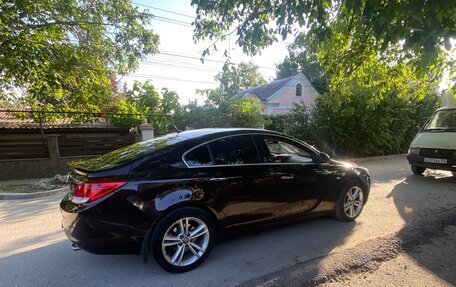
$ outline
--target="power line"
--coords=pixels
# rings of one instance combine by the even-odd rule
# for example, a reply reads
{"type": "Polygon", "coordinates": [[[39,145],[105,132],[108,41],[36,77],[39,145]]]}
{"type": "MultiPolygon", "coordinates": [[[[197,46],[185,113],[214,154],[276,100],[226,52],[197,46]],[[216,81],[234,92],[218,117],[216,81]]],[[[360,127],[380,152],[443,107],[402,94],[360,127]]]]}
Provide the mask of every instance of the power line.
{"type": "Polygon", "coordinates": [[[182,25],[189,26],[191,27],[191,23],[179,20],[166,17],[154,15],[155,14],[151,14],[154,18],[156,20],[163,20],[171,22],[182,25]]]}
{"type": "Polygon", "coordinates": [[[166,23],[173,24],[189,28],[192,26],[187,25],[174,22],[166,20],[161,19],[157,19],[155,18],[151,20],[158,21],[166,23]]]}
{"type": "MultiPolygon", "coordinates": [[[[199,60],[203,59],[205,61],[225,64],[226,62],[227,61],[211,59],[195,57],[194,56],[182,55],[169,52],[159,52],[159,54],[164,55],[176,57],[186,58],[199,60]]],[[[275,67],[272,67],[258,66],[258,68],[266,69],[270,69],[275,70],[275,67]]],[[[231,62],[229,63],[231,64],[238,65],[241,63],[231,62]]]]}
{"type": "Polygon", "coordinates": [[[191,60],[187,61],[185,59],[173,58],[171,61],[170,57],[166,56],[167,55],[154,54],[151,59],[157,63],[166,63],[164,64],[172,63],[176,65],[184,65],[192,67],[197,67],[213,69],[220,71],[223,66],[224,65],[218,64],[211,65],[203,64],[200,62],[191,62],[191,60]]]}
{"type": "MultiPolygon", "coordinates": [[[[200,60],[201,58],[193,56],[187,54],[183,54],[178,52],[170,51],[164,51],[162,52],[157,52],[159,53],[154,56],[161,56],[159,55],[168,56],[179,57],[184,58],[200,60]]],[[[302,72],[308,75],[322,76],[321,75],[321,74],[317,72],[313,71],[305,70],[299,70],[302,72]]],[[[204,59],[204,61],[219,63],[225,64],[226,62],[227,61],[212,59],[204,59]]],[[[276,68],[274,67],[261,66],[257,66],[258,68],[263,69],[276,70],[276,68]]],[[[241,63],[234,62],[230,62],[230,64],[234,65],[238,65],[241,63]]]]}
{"type": "Polygon", "coordinates": [[[196,17],[189,15],[173,11],[160,8],[148,5],[138,3],[134,2],[132,2],[132,4],[148,8],[173,14],[177,15],[194,19],[196,17]]]}
{"type": "Polygon", "coordinates": [[[174,81],[193,82],[195,83],[214,84],[219,84],[215,82],[202,81],[196,80],[191,80],[179,78],[167,77],[155,75],[145,74],[128,74],[127,77],[135,77],[148,79],[152,80],[157,79],[169,80],[174,81]]]}
{"type": "Polygon", "coordinates": [[[221,70],[217,69],[208,67],[200,66],[189,66],[174,64],[160,62],[150,61],[142,61],[141,64],[151,65],[155,65],[167,67],[176,68],[190,69],[192,70],[211,71],[218,72],[221,70]]]}

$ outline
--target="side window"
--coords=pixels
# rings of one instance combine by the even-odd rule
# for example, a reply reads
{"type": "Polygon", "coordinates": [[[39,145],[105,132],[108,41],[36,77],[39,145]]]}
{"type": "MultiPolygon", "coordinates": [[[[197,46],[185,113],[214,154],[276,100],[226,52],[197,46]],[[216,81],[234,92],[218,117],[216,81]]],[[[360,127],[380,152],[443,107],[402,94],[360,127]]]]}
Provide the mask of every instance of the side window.
{"type": "Polygon", "coordinates": [[[245,136],[235,136],[221,139],[210,143],[209,145],[216,165],[237,164],[259,163],[260,162],[257,150],[254,142],[250,134],[245,136]]]}
{"type": "Polygon", "coordinates": [[[203,166],[212,164],[211,158],[206,144],[193,150],[185,155],[184,159],[188,166],[203,166]]]}
{"type": "Polygon", "coordinates": [[[296,85],[295,96],[300,97],[302,96],[302,85],[303,84],[299,83],[296,85]]]}
{"type": "Polygon", "coordinates": [[[276,138],[265,137],[264,140],[267,147],[269,151],[269,157],[266,158],[266,162],[281,163],[303,163],[314,162],[311,154],[295,144],[276,138]]]}

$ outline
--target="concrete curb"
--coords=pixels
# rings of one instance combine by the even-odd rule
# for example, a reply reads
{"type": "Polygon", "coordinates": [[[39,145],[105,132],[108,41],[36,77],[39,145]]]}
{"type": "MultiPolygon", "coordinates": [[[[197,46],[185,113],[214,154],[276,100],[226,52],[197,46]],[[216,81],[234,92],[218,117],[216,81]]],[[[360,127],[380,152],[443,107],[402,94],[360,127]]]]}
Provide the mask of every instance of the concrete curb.
{"type": "Polygon", "coordinates": [[[0,193],[0,200],[6,200],[25,199],[37,198],[41,197],[53,195],[69,191],[69,186],[64,186],[66,187],[63,187],[51,190],[31,193],[0,193]]]}

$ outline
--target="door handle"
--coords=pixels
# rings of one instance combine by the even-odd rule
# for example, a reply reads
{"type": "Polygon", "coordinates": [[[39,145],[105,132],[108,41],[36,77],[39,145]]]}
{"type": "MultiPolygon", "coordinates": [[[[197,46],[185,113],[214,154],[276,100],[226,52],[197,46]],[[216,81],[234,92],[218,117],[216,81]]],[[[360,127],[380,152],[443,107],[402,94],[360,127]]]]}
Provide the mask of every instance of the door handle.
{"type": "Polygon", "coordinates": [[[221,177],[219,178],[210,178],[210,181],[213,182],[224,181],[228,179],[225,177],[221,177]]]}
{"type": "Polygon", "coordinates": [[[278,172],[274,172],[270,174],[271,176],[276,177],[280,177],[280,179],[287,180],[289,180],[294,179],[294,175],[292,174],[282,173],[278,172]]]}

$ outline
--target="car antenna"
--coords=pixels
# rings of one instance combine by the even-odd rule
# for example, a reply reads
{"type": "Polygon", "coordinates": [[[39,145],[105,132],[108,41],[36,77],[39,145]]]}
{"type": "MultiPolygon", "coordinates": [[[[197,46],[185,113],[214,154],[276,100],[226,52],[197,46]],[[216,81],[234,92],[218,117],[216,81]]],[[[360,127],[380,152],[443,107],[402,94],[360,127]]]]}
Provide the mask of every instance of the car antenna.
{"type": "Polygon", "coordinates": [[[178,129],[174,123],[171,123],[172,127],[173,126],[177,133],[179,133],[183,131],[179,129],[178,129]]]}

